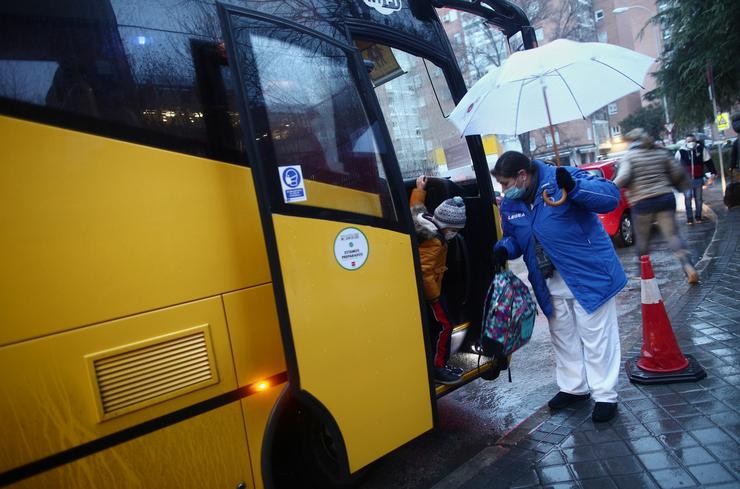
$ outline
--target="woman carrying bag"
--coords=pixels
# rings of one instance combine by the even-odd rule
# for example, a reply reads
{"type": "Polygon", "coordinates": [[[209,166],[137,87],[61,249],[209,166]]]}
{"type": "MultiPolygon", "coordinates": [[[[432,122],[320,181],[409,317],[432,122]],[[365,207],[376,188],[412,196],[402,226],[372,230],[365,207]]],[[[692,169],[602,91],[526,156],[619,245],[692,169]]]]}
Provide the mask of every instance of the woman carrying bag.
{"type": "Polygon", "coordinates": [[[504,236],[494,247],[495,266],[523,255],[538,304],[548,319],[556,360],[556,377],[560,391],[547,403],[553,411],[593,397],[596,403],[591,417],[596,423],[613,419],[617,410],[616,386],[620,368],[620,351],[616,307],[614,297],[627,283],[627,278],[611,242],[596,214],[610,211],[618,205],[620,194],[616,186],[611,182],[571,167],[556,168],[541,161],[530,161],[523,153],[508,151],[500,157],[491,173],[502,186],[504,194],[500,207],[504,236]],[[546,204],[541,196],[545,189],[554,201],[562,197],[562,188],[568,193],[563,205],[551,206],[546,204]]]}

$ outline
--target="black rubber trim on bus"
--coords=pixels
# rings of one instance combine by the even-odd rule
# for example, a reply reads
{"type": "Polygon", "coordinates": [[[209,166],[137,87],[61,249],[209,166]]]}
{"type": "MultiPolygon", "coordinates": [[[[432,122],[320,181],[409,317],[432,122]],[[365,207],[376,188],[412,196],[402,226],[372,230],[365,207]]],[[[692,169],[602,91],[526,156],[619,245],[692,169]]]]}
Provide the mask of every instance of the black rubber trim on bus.
{"type": "Polygon", "coordinates": [[[51,455],[0,474],[0,487],[9,485],[89,456],[115,446],[213,410],[261,392],[258,386],[264,382],[268,382],[270,386],[277,386],[288,381],[287,373],[283,372],[262,380],[173,412],[103,437],[51,455]]]}

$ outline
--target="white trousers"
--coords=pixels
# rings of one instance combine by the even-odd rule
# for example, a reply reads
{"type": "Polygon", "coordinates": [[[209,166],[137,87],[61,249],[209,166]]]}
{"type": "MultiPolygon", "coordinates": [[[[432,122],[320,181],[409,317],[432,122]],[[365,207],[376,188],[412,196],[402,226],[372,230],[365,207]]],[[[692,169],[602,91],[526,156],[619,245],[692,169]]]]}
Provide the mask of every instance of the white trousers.
{"type": "Polygon", "coordinates": [[[596,402],[617,402],[616,386],[620,368],[621,356],[615,298],[611,299],[590,315],[578,303],[558,272],[556,270],[552,278],[547,279],[547,285],[552,297],[553,313],[548,319],[550,331],[556,357],[556,378],[560,391],[573,394],[584,394],[590,392],[596,402]]]}

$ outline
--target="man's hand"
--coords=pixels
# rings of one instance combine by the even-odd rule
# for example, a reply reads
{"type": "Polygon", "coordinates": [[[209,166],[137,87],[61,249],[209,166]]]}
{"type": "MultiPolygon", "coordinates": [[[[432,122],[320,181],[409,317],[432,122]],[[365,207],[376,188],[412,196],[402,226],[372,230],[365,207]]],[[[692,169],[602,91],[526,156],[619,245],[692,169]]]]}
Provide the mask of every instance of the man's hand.
{"type": "Polygon", "coordinates": [[[565,189],[567,192],[571,192],[575,186],[575,182],[572,177],[570,173],[566,169],[562,167],[558,167],[556,170],[556,182],[559,188],[565,189]]]}
{"type": "Polygon", "coordinates": [[[427,177],[424,175],[420,175],[416,180],[416,188],[422,190],[424,190],[427,183],[427,177]]]}

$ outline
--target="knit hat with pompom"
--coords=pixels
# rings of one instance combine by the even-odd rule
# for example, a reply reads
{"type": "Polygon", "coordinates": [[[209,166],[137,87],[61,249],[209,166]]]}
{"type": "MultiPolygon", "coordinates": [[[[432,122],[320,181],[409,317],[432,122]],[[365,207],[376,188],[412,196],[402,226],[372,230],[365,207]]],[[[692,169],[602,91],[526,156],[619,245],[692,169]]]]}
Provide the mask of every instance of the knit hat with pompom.
{"type": "Polygon", "coordinates": [[[440,228],[449,228],[460,229],[464,227],[466,222],[466,213],[465,204],[462,198],[458,196],[456,196],[442,202],[435,210],[433,220],[436,225],[440,228]]]}

